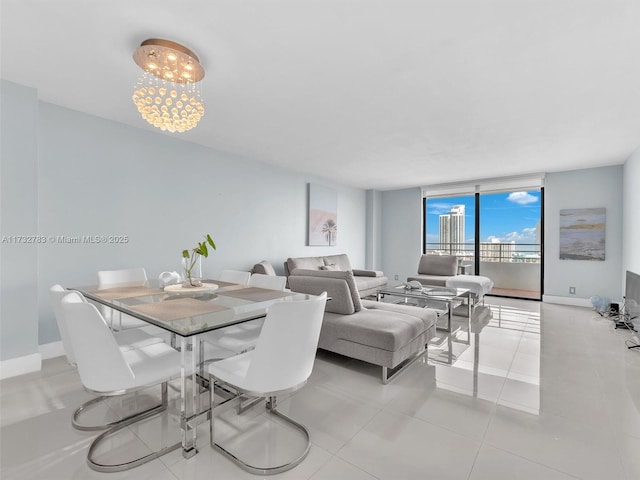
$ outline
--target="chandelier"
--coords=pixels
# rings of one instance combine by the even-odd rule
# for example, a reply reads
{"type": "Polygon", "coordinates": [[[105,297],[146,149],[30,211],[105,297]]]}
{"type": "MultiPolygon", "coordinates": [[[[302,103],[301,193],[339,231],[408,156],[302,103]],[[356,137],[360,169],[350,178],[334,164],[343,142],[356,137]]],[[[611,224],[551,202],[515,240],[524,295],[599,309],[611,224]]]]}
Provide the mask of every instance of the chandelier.
{"type": "Polygon", "coordinates": [[[195,127],[204,114],[204,110],[199,83],[204,77],[204,69],[200,64],[197,55],[187,48],[175,42],[159,39],[148,39],[143,42],[133,55],[133,59],[143,71],[135,87],[132,99],[142,117],[150,124],[164,131],[175,132],[185,132],[195,127]]]}

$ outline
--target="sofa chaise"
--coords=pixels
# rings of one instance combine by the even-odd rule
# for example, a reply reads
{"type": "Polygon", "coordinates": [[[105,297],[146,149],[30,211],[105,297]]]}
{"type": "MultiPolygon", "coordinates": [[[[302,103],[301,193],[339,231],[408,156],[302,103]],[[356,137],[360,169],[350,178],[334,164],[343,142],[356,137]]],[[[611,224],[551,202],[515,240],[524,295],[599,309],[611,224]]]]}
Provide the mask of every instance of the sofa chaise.
{"type": "Polygon", "coordinates": [[[298,268],[290,271],[289,284],[292,291],[317,295],[325,291],[331,300],[327,301],[319,343],[319,348],[377,365],[382,366],[382,382],[386,384],[416,360],[425,354],[427,342],[435,336],[437,315],[435,311],[417,307],[391,304],[361,299],[355,282],[355,278],[352,271],[311,270],[298,268]]]}

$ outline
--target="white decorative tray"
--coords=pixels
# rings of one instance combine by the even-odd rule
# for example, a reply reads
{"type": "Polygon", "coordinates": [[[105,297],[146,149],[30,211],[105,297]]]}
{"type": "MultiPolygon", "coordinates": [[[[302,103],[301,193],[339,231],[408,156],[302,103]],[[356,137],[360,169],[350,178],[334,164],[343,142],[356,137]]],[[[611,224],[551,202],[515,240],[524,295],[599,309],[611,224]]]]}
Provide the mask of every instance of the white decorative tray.
{"type": "Polygon", "coordinates": [[[207,291],[212,291],[217,289],[220,287],[216,284],[212,283],[203,283],[203,285],[199,287],[183,287],[181,282],[180,284],[165,286],[164,289],[165,292],[176,293],[182,293],[186,294],[191,293],[195,293],[207,291]]]}

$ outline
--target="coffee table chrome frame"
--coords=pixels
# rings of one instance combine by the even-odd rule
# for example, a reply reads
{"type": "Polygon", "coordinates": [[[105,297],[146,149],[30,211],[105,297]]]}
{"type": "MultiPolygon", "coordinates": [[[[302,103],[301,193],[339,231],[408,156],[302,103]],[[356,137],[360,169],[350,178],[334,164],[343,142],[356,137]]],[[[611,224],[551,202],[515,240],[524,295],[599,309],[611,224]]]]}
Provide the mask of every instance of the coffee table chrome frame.
{"type": "MultiPolygon", "coordinates": [[[[463,304],[466,297],[467,303],[469,320],[471,319],[472,313],[472,307],[476,304],[472,300],[473,293],[467,289],[456,289],[459,290],[464,290],[463,292],[450,298],[441,297],[441,296],[418,295],[416,290],[404,289],[397,288],[397,291],[391,291],[387,288],[383,288],[378,290],[376,295],[377,301],[382,301],[386,295],[402,297],[406,304],[410,298],[414,299],[427,300],[431,299],[437,301],[447,303],[447,328],[441,328],[436,325],[436,329],[446,331],[451,334],[452,330],[452,313],[453,309],[452,305],[456,299],[460,299],[463,304]]],[[[428,287],[441,288],[436,286],[425,285],[424,287],[428,287]]],[[[450,288],[448,287],[441,287],[442,288],[450,288]]]]}

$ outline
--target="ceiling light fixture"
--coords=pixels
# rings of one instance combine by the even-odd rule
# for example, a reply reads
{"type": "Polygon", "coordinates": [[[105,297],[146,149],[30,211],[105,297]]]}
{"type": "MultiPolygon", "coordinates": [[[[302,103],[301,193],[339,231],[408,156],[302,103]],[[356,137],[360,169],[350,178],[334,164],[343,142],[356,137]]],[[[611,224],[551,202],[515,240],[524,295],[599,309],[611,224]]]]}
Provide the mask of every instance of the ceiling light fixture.
{"type": "Polygon", "coordinates": [[[132,99],[142,117],[152,125],[164,131],[175,132],[185,132],[195,127],[204,114],[204,110],[199,83],[204,77],[205,73],[196,54],[187,48],[175,42],[159,39],[148,39],[143,42],[133,55],[133,59],[143,72],[136,85],[132,99]]]}

